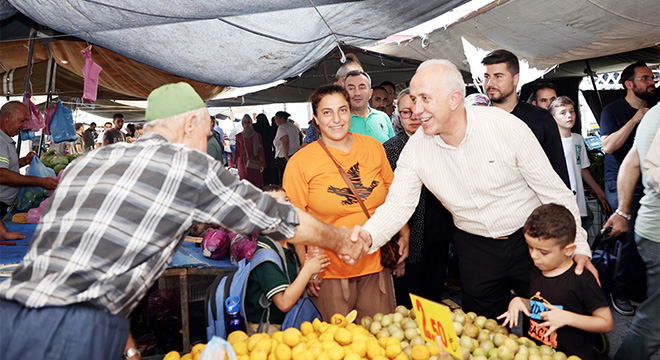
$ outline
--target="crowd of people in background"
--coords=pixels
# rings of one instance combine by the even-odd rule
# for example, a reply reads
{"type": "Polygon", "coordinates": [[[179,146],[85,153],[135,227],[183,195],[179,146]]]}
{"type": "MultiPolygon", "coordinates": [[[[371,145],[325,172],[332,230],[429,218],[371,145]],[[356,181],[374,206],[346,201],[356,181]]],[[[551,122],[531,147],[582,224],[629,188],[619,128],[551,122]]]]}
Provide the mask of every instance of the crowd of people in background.
{"type": "MultiPolygon", "coordinates": [[[[406,88],[396,92],[396,84],[386,81],[376,86],[357,61],[348,61],[337,70],[334,84],[319,87],[310,98],[313,116],[304,134],[286,111],[278,111],[270,121],[265,114],[247,114],[241,119],[242,131],[226,135],[215,119],[204,113],[205,151],[222,165],[216,166],[190,155],[206,171],[210,165],[223,183],[231,182],[222,173],[223,166],[236,168],[241,182],[241,191],[254,197],[264,185],[278,184],[293,206],[332,226],[353,228],[370,249],[350,262],[342,253],[325,252],[330,261],[322,270],[323,282],[309,282],[307,289],[325,319],[357,308],[361,316],[393,312],[395,302],[410,307],[409,292],[440,302],[445,285],[450,247],[455,252],[461,284],[463,310],[517,324],[518,310],[528,314],[530,296],[565,305],[563,310],[548,308],[544,325],[556,327],[555,345],[590,359],[594,338],[591,334],[612,331],[612,318],[608,302],[618,314],[635,317],[616,358],[646,358],[660,347],[660,291],[659,287],[660,205],[657,182],[646,182],[648,168],[646,152],[653,162],[653,137],[658,144],[658,114],[656,81],[650,67],[639,61],[623,69],[620,79],[626,94],[603,109],[600,125],[604,163],[604,184],[600,185],[593,177],[585,143],[577,128],[576,102],[551,83],[537,83],[528,101],[519,98],[517,90],[520,77],[519,59],[508,50],[495,50],[483,58],[485,94],[467,94],[462,75],[454,65],[444,60],[428,60],[420,66],[406,88]],[[608,215],[613,234],[621,234],[621,251],[611,291],[607,296],[599,290],[599,275],[592,262],[587,233],[595,218],[585,199],[585,183],[608,215]],[[646,278],[647,294],[637,310],[631,305],[629,294],[635,277],[646,278]],[[400,257],[396,266],[383,267],[379,253],[394,236],[400,257]],[[563,275],[560,292],[550,278],[563,275]],[[644,123],[645,138],[637,133],[644,123]]],[[[124,124],[123,114],[115,114],[99,133],[94,122],[87,129],[76,123],[77,138],[70,151],[80,153],[123,142],[131,143],[143,137],[143,124],[124,124]]],[[[316,241],[292,242],[302,265],[319,255],[316,241]]],[[[5,130],[11,111],[3,109],[2,130],[11,136],[13,129],[5,130]]],[[[151,136],[148,141],[166,144],[162,138],[151,136]]],[[[291,235],[288,223],[282,226],[281,232],[291,235]]],[[[132,308],[128,301],[117,312],[132,308]]],[[[119,163],[109,152],[101,153],[119,163]]]]}

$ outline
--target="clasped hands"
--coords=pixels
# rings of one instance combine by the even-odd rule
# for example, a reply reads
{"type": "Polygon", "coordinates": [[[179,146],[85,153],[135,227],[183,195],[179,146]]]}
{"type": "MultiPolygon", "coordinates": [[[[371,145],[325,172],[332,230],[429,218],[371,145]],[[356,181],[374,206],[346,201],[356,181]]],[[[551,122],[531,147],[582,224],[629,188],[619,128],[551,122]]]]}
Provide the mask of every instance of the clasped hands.
{"type": "MultiPolygon", "coordinates": [[[[373,242],[371,235],[359,225],[357,225],[351,230],[343,227],[339,229],[349,235],[345,237],[345,240],[340,249],[337,253],[339,258],[347,264],[353,266],[359,260],[369,252],[373,242]]],[[[400,233],[399,246],[399,252],[401,256],[399,260],[400,265],[408,255],[409,231],[406,226],[406,231],[402,230],[400,233]]]]}
{"type": "Polygon", "coordinates": [[[360,225],[356,225],[352,230],[343,227],[339,229],[344,233],[344,240],[340,247],[339,251],[336,252],[339,258],[347,264],[352,266],[356,264],[358,260],[359,260],[367,254],[372,244],[372,240],[371,236],[367,231],[363,230],[360,225]]]}

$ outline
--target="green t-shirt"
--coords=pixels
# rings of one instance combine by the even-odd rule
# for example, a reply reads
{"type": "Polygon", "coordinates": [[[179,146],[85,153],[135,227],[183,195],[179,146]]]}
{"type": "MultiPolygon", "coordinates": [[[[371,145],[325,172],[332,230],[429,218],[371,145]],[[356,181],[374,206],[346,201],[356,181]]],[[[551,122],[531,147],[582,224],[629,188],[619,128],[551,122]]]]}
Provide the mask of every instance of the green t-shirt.
{"type": "Polygon", "coordinates": [[[351,115],[351,121],[350,132],[370,136],[383,143],[393,137],[394,137],[394,133],[391,121],[388,115],[381,111],[373,109],[369,107],[370,112],[366,119],[363,118],[354,114],[351,115]]]}
{"type": "MultiPolygon", "coordinates": [[[[289,276],[287,277],[277,264],[270,262],[264,262],[252,270],[248,280],[245,301],[245,310],[248,321],[252,323],[259,323],[263,314],[263,310],[258,301],[262,294],[265,294],[268,300],[272,301],[273,296],[280,292],[283,292],[290,285],[289,278],[294,281],[298,274],[297,270],[300,265],[298,257],[293,246],[290,244],[288,248],[284,248],[289,276]]],[[[275,304],[271,304],[270,319],[270,324],[282,324],[285,314],[279,310],[275,304]]],[[[276,248],[271,240],[258,235],[258,240],[257,251],[262,251],[259,249],[271,249],[277,252],[276,248]]]]}

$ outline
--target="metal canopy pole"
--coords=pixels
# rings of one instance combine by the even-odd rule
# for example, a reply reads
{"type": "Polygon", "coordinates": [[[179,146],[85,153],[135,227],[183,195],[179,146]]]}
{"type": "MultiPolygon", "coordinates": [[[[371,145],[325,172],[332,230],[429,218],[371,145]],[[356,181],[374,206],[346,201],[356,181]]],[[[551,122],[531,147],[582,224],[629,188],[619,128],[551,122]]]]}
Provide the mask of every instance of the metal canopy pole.
{"type": "MultiPolygon", "coordinates": [[[[33,58],[34,37],[36,33],[36,30],[33,26],[30,31],[28,49],[29,51],[28,56],[27,67],[27,71],[25,76],[24,99],[25,101],[25,94],[29,92],[30,86],[30,77],[32,72],[33,58]]],[[[17,153],[20,158],[20,151],[22,140],[20,134],[19,135],[17,145],[17,153]]]]}
{"type": "MultiPolygon", "coordinates": [[[[55,60],[49,50],[48,74],[48,77],[46,89],[47,93],[46,105],[45,108],[48,109],[52,101],[53,93],[53,88],[54,78],[56,70],[57,64],[55,60]]],[[[42,134],[40,137],[39,145],[37,154],[40,158],[43,147],[45,140],[44,132],[42,129],[42,134]]]]}
{"type": "MultiPolygon", "coordinates": [[[[592,70],[588,59],[585,59],[585,63],[587,68],[585,72],[588,74],[591,80],[593,88],[596,93],[599,103],[600,109],[598,110],[602,111],[603,107],[601,96],[597,88],[596,83],[594,76],[595,73],[592,70]]],[[[598,124],[600,125],[600,121],[601,120],[597,119],[598,124]]]]}

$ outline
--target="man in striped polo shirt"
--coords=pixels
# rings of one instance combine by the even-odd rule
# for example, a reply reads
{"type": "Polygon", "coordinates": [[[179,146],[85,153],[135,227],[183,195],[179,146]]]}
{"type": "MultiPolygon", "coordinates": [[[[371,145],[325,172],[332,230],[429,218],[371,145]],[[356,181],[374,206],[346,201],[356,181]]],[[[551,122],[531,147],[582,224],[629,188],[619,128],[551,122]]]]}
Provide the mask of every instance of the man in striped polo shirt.
{"type": "Polygon", "coordinates": [[[0,218],[4,217],[10,205],[12,204],[18,193],[19,187],[24,186],[37,186],[42,187],[48,190],[53,190],[57,185],[57,180],[53,178],[43,178],[20,175],[19,168],[30,164],[34,153],[30,152],[24,157],[19,159],[15,141],[11,138],[19,135],[21,130],[27,129],[29,118],[28,110],[25,105],[17,101],[12,101],[7,103],[0,108],[0,218]]]}

